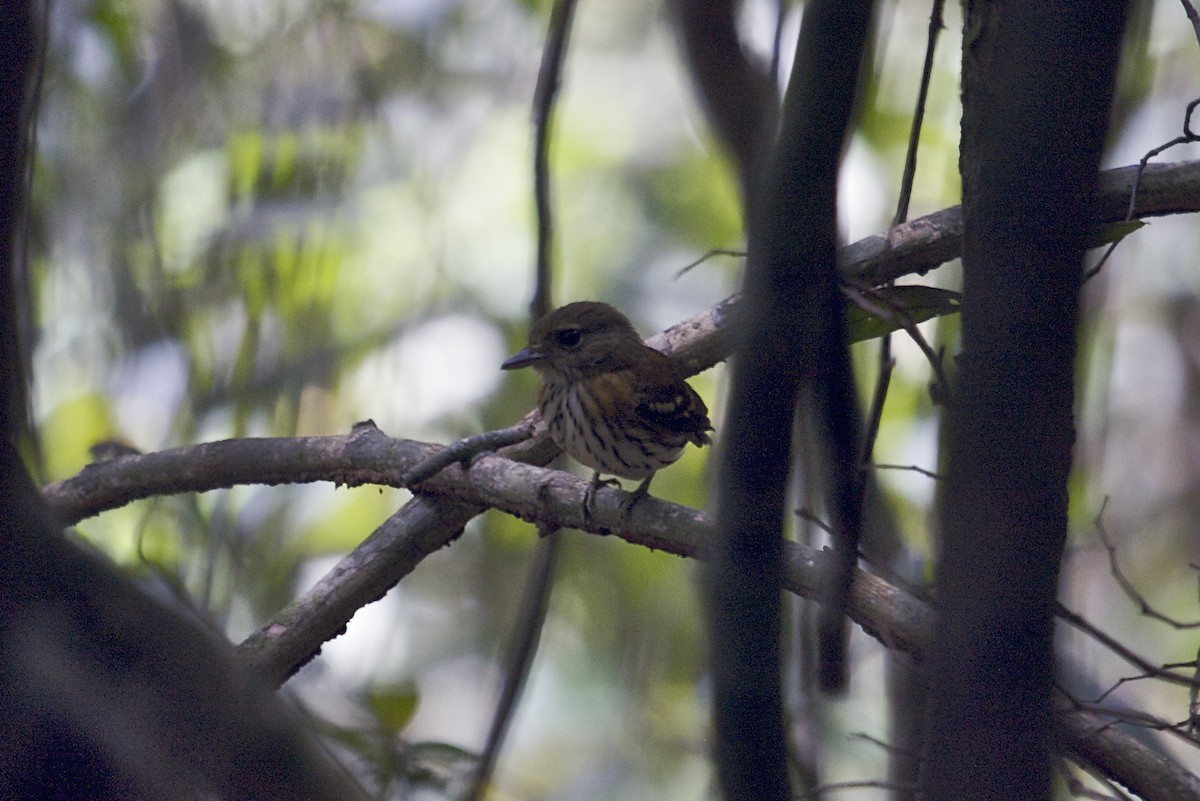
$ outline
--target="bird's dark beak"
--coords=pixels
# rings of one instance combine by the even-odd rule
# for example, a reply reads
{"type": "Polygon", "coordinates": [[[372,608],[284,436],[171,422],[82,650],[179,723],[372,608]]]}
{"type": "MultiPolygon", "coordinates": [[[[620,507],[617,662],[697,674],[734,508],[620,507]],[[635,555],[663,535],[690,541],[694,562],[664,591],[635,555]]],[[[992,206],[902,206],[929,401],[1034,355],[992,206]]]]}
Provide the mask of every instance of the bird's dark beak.
{"type": "Polygon", "coordinates": [[[501,370],[509,370],[522,368],[528,366],[533,365],[546,359],[546,354],[529,348],[525,348],[512,356],[502,363],[501,370]]]}

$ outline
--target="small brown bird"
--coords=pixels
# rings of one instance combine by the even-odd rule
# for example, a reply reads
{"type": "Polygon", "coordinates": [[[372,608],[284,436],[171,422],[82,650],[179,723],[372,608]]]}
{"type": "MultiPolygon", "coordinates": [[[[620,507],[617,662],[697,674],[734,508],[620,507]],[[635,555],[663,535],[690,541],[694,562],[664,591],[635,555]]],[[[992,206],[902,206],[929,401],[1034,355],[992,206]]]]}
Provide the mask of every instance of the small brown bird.
{"type": "Polygon", "coordinates": [[[542,377],[537,404],[554,442],[568,455],[595,471],[585,505],[586,514],[601,473],[643,481],[624,505],[623,516],[647,492],[654,472],[676,461],[689,441],[700,447],[711,442],[708,432],[712,430],[704,402],[679,374],[666,356],[645,344],[626,317],[606,303],[574,302],[551,312],[536,323],[530,333],[528,346],[500,365],[506,370],[532,366],[542,377]]]}

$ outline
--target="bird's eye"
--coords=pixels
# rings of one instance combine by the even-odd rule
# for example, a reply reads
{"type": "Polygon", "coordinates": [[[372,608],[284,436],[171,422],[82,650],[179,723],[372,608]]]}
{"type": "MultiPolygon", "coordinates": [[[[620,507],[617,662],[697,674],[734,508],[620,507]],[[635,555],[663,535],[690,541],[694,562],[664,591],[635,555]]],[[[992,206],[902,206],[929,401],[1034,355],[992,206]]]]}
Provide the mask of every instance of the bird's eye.
{"type": "Polygon", "coordinates": [[[556,343],[560,346],[569,350],[578,347],[581,339],[581,332],[579,328],[566,328],[555,331],[554,336],[556,343]]]}

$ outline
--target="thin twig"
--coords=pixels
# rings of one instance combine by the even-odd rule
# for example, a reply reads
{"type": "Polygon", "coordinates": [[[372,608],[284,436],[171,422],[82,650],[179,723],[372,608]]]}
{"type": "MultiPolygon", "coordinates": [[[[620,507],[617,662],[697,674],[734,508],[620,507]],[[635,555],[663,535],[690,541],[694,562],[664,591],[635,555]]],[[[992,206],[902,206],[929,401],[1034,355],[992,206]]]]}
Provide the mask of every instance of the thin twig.
{"type": "Polygon", "coordinates": [[[1191,24],[1198,43],[1200,43],[1200,15],[1198,15],[1196,9],[1189,0],[1181,0],[1186,15],[1191,24]]]}
{"type": "Polygon", "coordinates": [[[535,425],[527,418],[515,426],[486,432],[461,439],[445,447],[423,462],[404,474],[401,478],[404,487],[412,487],[430,478],[455,463],[466,464],[481,453],[489,452],[529,439],[533,434],[535,425]]]}
{"type": "Polygon", "coordinates": [[[1103,255],[1094,266],[1085,271],[1082,278],[1082,282],[1086,283],[1098,274],[1114,252],[1118,244],[1122,241],[1124,236],[1110,244],[1103,255]]]}
{"type": "Polygon", "coordinates": [[[1060,686],[1059,690],[1075,704],[1077,708],[1092,711],[1111,719],[1104,726],[1117,726],[1124,724],[1154,731],[1159,731],[1170,735],[1194,748],[1200,748],[1200,739],[1190,733],[1187,729],[1188,721],[1174,722],[1138,710],[1128,709],[1119,709],[1101,706],[1096,703],[1082,701],[1066,693],[1060,686]]]}
{"type": "Polygon", "coordinates": [[[1177,145],[1197,141],[1200,137],[1191,130],[1191,117],[1200,102],[1200,97],[1189,103],[1186,108],[1183,129],[1183,134],[1147,152],[1139,162],[1138,167],[1130,194],[1130,199],[1125,221],[1130,221],[1135,217],[1136,203],[1142,175],[1150,159],[1159,154],[1177,145]]]}
{"type": "Polygon", "coordinates": [[[919,141],[930,83],[936,49],[937,40],[941,30],[945,28],[943,17],[944,0],[934,0],[931,9],[927,41],[922,76],[913,117],[896,213],[891,226],[894,228],[907,220],[908,211],[915,174],[919,141]]]}
{"type": "Polygon", "coordinates": [[[1192,679],[1175,673],[1164,667],[1156,666],[1128,648],[1077,613],[1058,603],[1056,607],[1056,616],[1093,638],[1125,661],[1143,671],[1147,678],[1158,678],[1179,685],[1190,686],[1194,683],[1192,679]]]}
{"type": "Polygon", "coordinates": [[[1116,546],[1112,543],[1102,522],[1102,517],[1107,501],[1106,498],[1093,523],[1100,539],[1108,554],[1111,573],[1129,599],[1137,605],[1141,614],[1169,625],[1178,630],[1186,630],[1200,628],[1200,621],[1181,621],[1160,612],[1151,605],[1124,574],[1118,562],[1116,546]]]}
{"type": "Polygon", "coordinates": [[[719,255],[723,255],[737,257],[744,257],[747,255],[745,251],[733,249],[711,249],[697,259],[678,270],[675,275],[676,280],[680,278],[695,267],[712,258],[719,255]]]}
{"type": "Polygon", "coordinates": [[[908,471],[916,472],[935,480],[945,480],[945,476],[938,473],[916,465],[908,465],[877,463],[870,463],[864,466],[868,469],[908,471]]]}
{"type": "Polygon", "coordinates": [[[1114,681],[1110,686],[1089,702],[1096,705],[1102,704],[1111,696],[1116,693],[1119,689],[1128,684],[1139,683],[1152,680],[1156,677],[1145,674],[1139,674],[1132,676],[1123,676],[1114,681]]]}
{"type": "Polygon", "coordinates": [[[890,754],[909,754],[913,753],[913,749],[895,745],[875,736],[860,732],[856,732],[848,735],[850,739],[859,740],[872,744],[890,754]]]}
{"type": "Polygon", "coordinates": [[[795,513],[798,518],[817,527],[831,537],[834,533],[831,525],[830,525],[819,517],[809,508],[806,506],[795,509],[795,513]]]}

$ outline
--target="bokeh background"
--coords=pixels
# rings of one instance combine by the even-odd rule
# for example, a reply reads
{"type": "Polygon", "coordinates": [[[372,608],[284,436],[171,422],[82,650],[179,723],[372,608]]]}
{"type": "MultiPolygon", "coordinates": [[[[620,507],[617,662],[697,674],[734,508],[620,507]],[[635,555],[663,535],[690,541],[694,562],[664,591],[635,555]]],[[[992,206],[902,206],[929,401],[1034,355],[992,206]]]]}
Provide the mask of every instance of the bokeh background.
{"type": "MultiPolygon", "coordinates": [[[[503,0],[60,0],[50,4],[38,119],[28,249],[35,415],[42,481],[63,480],[85,467],[94,444],[113,439],[145,451],[231,437],[336,434],[369,417],[390,435],[442,442],[515,422],[534,402],[534,375],[500,373],[499,362],[523,344],[534,254],[531,104],[550,3],[503,0]]],[[[1146,621],[1114,581],[1096,529],[1098,518],[1130,579],[1160,611],[1197,620],[1200,491],[1200,224],[1190,216],[1159,219],[1128,237],[1087,287],[1079,366],[1079,428],[1064,602],[1157,663],[1194,661],[1200,634],[1146,621]]],[[[676,275],[708,250],[743,246],[738,190],[698,108],[662,2],[581,0],[573,29],[551,147],[556,237],[554,303],[591,297],[618,305],[646,336],[736,292],[742,260],[722,255],[676,275]]],[[[710,796],[703,604],[695,565],[610,539],[567,532],[542,646],[497,775],[494,798],[685,799],[710,796]]],[[[285,690],[372,787],[406,798],[454,797],[489,726],[506,649],[536,536],[532,526],[491,511],[374,605],[368,606],[285,690]]],[[[234,490],[142,501],[82,523],[77,531],[128,569],[241,641],[406,501],[405,491],[310,485],[234,490]]],[[[846,241],[886,230],[893,214],[928,27],[928,2],[882,2],[873,64],[843,176],[841,210],[846,241]]],[[[1107,165],[1124,166],[1181,132],[1185,104],[1200,94],[1200,49],[1180,3],[1135,2],[1107,165]]],[[[856,630],[854,683],[847,699],[808,708],[831,781],[885,777],[887,751],[864,737],[887,738],[882,648],[856,630]]],[[[910,217],[957,204],[959,9],[950,3],[935,66],[910,217]]],[[[927,395],[931,371],[918,350],[899,335],[892,344],[897,362],[876,461],[936,469],[939,412],[927,395]]],[[[879,471],[913,554],[929,555],[935,482],[917,471],[879,471]]],[[[710,484],[709,453],[693,450],[654,482],[655,495],[703,508],[710,484]]],[[[1065,631],[1062,646],[1097,693],[1135,671],[1080,634],[1065,631]]],[[[1188,716],[1187,691],[1144,680],[1124,684],[1107,700],[1177,721],[1188,716]]],[[[747,0],[741,18],[744,42],[769,60],[777,3],[747,0]]],[[[724,377],[719,367],[692,380],[720,423],[724,377]]],[[[924,324],[925,336],[955,352],[954,318],[924,324]]],[[[801,8],[786,7],[781,74],[786,75],[801,8]]],[[[875,343],[856,345],[864,391],[870,390],[875,343]]],[[[959,272],[953,263],[919,280],[955,289],[959,272]]],[[[1185,743],[1161,741],[1196,770],[1200,757],[1185,743]]],[[[1192,146],[1172,149],[1160,161],[1198,157],[1192,146]]],[[[882,788],[861,788],[846,797],[882,797],[882,788]]]]}

